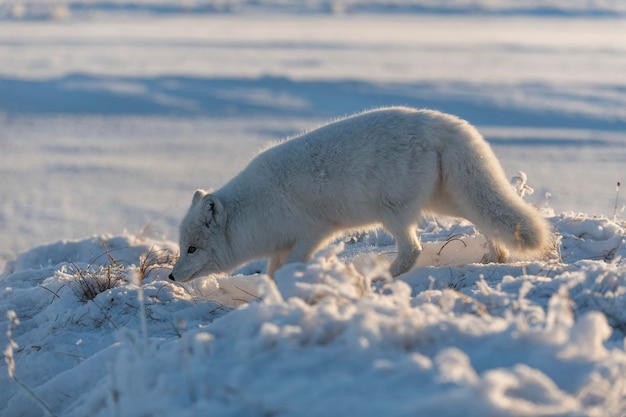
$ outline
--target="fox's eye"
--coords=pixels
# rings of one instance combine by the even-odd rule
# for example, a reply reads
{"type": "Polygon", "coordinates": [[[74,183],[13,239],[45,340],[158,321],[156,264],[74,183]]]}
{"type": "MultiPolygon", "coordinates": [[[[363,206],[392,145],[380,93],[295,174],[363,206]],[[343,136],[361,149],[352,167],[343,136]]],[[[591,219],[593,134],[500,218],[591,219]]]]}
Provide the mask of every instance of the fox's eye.
{"type": "Polygon", "coordinates": [[[189,246],[187,252],[187,253],[192,254],[196,251],[196,247],[194,246],[189,246]]]}

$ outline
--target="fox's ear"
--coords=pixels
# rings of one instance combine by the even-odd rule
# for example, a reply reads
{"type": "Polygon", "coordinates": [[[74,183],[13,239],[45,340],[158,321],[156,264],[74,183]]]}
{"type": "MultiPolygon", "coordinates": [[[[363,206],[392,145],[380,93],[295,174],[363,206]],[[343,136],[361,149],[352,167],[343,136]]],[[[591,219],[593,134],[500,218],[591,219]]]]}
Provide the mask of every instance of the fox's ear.
{"type": "Polygon", "coordinates": [[[207,193],[205,190],[199,189],[195,191],[195,192],[192,199],[192,206],[196,205],[207,193]]]}
{"type": "Polygon", "coordinates": [[[205,226],[210,227],[217,225],[221,226],[224,224],[226,216],[222,204],[218,198],[211,194],[205,194],[202,198],[202,210],[205,216],[205,226]]]}

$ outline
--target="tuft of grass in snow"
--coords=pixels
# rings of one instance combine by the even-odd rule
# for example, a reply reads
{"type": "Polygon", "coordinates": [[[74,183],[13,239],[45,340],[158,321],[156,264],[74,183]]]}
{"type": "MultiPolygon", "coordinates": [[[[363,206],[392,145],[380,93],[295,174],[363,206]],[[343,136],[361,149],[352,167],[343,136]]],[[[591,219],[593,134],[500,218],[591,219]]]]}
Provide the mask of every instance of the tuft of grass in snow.
{"type": "Polygon", "coordinates": [[[524,198],[525,195],[531,195],[534,193],[534,189],[528,185],[528,181],[527,174],[523,171],[519,171],[518,174],[511,179],[511,183],[520,197],[524,198]]]}
{"type": "Polygon", "coordinates": [[[154,245],[148,252],[140,257],[139,266],[136,271],[140,281],[142,281],[154,270],[158,268],[162,268],[165,266],[173,266],[177,260],[179,255],[171,253],[169,250],[165,249],[155,250],[154,245]]]}
{"type": "Polygon", "coordinates": [[[72,287],[77,296],[85,301],[92,301],[101,293],[114,288],[126,281],[126,266],[117,261],[108,251],[106,255],[110,261],[105,265],[101,265],[94,269],[92,263],[85,268],[80,267],[74,263],[72,263],[74,270],[74,275],[76,279],[75,283],[72,287]]]}
{"type": "Polygon", "coordinates": [[[621,183],[622,182],[618,181],[616,187],[616,193],[614,207],[613,221],[616,222],[619,215],[623,213],[626,208],[626,206],[619,207],[619,195],[620,191],[621,183]]]}
{"type": "Polygon", "coordinates": [[[148,252],[140,256],[138,266],[130,266],[125,262],[120,261],[113,256],[111,252],[104,245],[104,251],[101,255],[94,257],[86,267],[81,267],[75,263],[71,263],[74,275],[76,279],[72,287],[79,298],[84,301],[92,301],[100,294],[116,287],[129,281],[129,272],[132,272],[132,281],[140,286],[144,279],[149,276],[152,272],[160,268],[170,268],[176,261],[179,254],[174,254],[166,249],[155,249],[154,245],[148,252]],[[106,257],[107,261],[103,264],[95,265],[101,257],[106,257]]]}

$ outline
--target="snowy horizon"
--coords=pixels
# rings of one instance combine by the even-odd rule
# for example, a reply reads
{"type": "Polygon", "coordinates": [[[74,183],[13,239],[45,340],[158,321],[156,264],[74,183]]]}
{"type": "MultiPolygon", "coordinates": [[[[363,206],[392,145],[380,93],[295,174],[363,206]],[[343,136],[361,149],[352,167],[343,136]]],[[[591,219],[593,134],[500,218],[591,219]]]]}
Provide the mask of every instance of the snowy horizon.
{"type": "Polygon", "coordinates": [[[626,5],[620,0],[509,0],[502,1],[482,0],[311,0],[304,1],[288,0],[195,0],[183,2],[172,0],[15,0],[0,2],[0,19],[65,19],[69,16],[76,15],[89,18],[95,14],[118,13],[126,14],[141,13],[153,13],[160,14],[183,13],[207,14],[220,13],[236,14],[247,13],[267,13],[306,14],[317,13],[333,15],[360,14],[404,14],[408,13],[427,14],[469,14],[507,16],[517,16],[522,15],[576,17],[584,16],[605,17],[622,17],[626,15],[626,5]]]}

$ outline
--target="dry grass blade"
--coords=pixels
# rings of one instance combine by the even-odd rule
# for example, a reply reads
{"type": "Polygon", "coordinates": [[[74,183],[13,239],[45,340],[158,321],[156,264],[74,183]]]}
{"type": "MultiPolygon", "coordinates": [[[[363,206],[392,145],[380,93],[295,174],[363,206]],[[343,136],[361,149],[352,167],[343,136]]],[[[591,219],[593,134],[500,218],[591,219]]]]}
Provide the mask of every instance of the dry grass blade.
{"type": "Polygon", "coordinates": [[[624,208],[620,209],[619,206],[619,195],[621,184],[620,180],[619,182],[618,180],[616,187],[616,193],[614,207],[613,222],[617,222],[618,215],[622,213],[624,210],[624,208]]]}
{"type": "Polygon", "coordinates": [[[76,279],[75,283],[72,287],[77,295],[85,301],[89,301],[93,300],[101,293],[114,288],[126,281],[126,267],[115,259],[109,254],[109,258],[110,262],[106,265],[95,268],[90,267],[82,268],[74,263],[72,265],[76,279]]]}
{"type": "Polygon", "coordinates": [[[464,246],[465,247],[467,247],[467,245],[462,239],[463,235],[461,234],[456,234],[447,238],[445,242],[440,249],[436,255],[440,256],[445,247],[452,242],[455,241],[461,242],[464,246]]]}
{"type": "Polygon", "coordinates": [[[14,355],[14,351],[19,347],[14,338],[14,331],[20,321],[14,311],[10,310],[6,313],[9,320],[9,326],[7,332],[7,336],[9,343],[4,351],[5,361],[7,364],[9,377],[33,399],[40,407],[43,410],[49,415],[53,417],[56,417],[56,415],[49,405],[41,398],[25,383],[20,380],[17,376],[14,355]]]}
{"type": "Polygon", "coordinates": [[[178,260],[178,254],[174,254],[166,249],[155,250],[153,246],[146,254],[141,256],[138,270],[137,271],[141,280],[143,280],[152,270],[166,266],[171,266],[178,260]]]}

